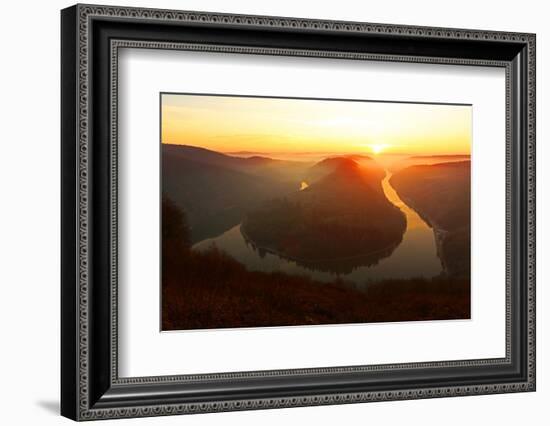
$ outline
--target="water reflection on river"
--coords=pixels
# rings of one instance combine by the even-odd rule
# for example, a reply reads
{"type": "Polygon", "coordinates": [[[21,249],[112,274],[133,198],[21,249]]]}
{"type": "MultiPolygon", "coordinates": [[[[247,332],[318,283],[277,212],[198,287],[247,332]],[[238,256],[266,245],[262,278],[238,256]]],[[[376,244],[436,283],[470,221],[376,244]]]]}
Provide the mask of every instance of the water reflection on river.
{"type": "Polygon", "coordinates": [[[441,263],[437,255],[433,231],[419,216],[401,200],[388,181],[392,175],[388,172],[382,183],[384,192],[388,199],[402,210],[406,216],[407,222],[407,227],[402,241],[389,257],[384,258],[374,265],[358,267],[349,273],[341,274],[310,269],[271,253],[260,252],[245,240],[240,231],[240,225],[235,226],[220,236],[202,241],[194,245],[193,249],[202,250],[214,245],[226,252],[238,261],[246,265],[248,269],[267,272],[279,271],[291,274],[309,276],[316,280],[325,282],[334,281],[337,277],[352,282],[359,288],[379,280],[393,278],[432,277],[441,273],[441,263]]]}

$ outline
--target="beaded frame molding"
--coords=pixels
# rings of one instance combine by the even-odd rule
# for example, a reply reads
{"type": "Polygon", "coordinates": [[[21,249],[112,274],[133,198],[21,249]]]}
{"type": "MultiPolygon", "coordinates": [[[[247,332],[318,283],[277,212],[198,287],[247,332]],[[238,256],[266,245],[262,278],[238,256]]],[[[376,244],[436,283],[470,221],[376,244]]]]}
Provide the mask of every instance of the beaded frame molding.
{"type": "Polygon", "coordinates": [[[62,10],[62,367],[61,414],[75,420],[86,420],[270,408],[514,392],[535,391],[535,38],[532,34],[256,16],[85,5],[78,5],[62,10]],[[118,53],[121,48],[180,50],[280,56],[304,56],[348,60],[387,61],[501,67],[506,71],[506,354],[504,358],[358,366],[335,366],[323,368],[172,376],[123,378],[118,377],[117,268],[118,190],[117,179],[118,53]]]}

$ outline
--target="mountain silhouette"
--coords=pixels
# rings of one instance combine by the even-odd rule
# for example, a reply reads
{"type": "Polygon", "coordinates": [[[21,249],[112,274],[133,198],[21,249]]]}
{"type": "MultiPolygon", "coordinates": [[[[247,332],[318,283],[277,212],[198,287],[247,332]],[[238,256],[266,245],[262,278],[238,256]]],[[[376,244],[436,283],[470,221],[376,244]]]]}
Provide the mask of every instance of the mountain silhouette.
{"type": "Polygon", "coordinates": [[[410,156],[402,158],[397,161],[395,161],[389,165],[389,169],[394,173],[412,166],[422,166],[439,164],[455,162],[470,161],[470,155],[466,154],[455,154],[451,155],[424,155],[410,156]]]}
{"type": "Polygon", "coordinates": [[[195,243],[204,239],[214,237],[239,224],[245,212],[256,207],[260,203],[274,196],[281,196],[298,188],[300,183],[300,177],[309,166],[309,164],[281,161],[259,156],[249,158],[233,157],[210,150],[191,146],[162,144],[162,190],[187,216],[191,232],[191,242],[195,243]]]}

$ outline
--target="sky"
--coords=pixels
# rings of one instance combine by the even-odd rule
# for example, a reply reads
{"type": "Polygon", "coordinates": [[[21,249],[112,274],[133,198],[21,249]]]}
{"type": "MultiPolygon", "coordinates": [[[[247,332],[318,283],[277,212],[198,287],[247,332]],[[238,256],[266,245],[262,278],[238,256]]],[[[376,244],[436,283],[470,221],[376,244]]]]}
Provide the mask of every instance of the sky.
{"type": "Polygon", "coordinates": [[[161,94],[162,143],[191,145],[226,153],[246,152],[261,153],[280,153],[290,155],[294,153],[375,154],[445,155],[456,154],[470,154],[472,127],[472,106],[436,104],[393,103],[379,102],[227,96],[175,94],[161,94]]]}

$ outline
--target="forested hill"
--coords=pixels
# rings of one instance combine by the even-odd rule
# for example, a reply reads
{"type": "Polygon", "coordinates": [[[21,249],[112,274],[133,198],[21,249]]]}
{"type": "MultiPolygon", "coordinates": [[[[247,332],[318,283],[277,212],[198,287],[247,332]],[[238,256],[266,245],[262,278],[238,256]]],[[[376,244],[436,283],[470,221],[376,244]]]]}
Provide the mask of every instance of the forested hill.
{"type": "Polygon", "coordinates": [[[434,228],[439,255],[445,269],[449,274],[458,275],[468,275],[470,271],[470,224],[471,218],[470,201],[471,173],[470,161],[459,161],[430,165],[412,166],[394,174],[390,180],[391,184],[406,203],[420,214],[428,224],[434,228]]]}
{"type": "Polygon", "coordinates": [[[260,203],[273,196],[280,196],[299,188],[301,177],[310,164],[273,160],[263,157],[238,158],[201,148],[189,146],[162,144],[162,192],[171,199],[187,216],[191,232],[191,239],[193,243],[218,235],[239,224],[245,212],[256,207],[260,203]]]}
{"type": "Polygon", "coordinates": [[[401,240],[406,226],[406,220],[402,212],[387,199],[381,190],[377,190],[384,175],[374,173],[364,168],[355,160],[347,158],[329,162],[321,162],[313,168],[333,166],[332,170],[312,183],[304,190],[295,192],[287,196],[272,199],[247,215],[243,224],[243,231],[254,244],[271,250],[283,256],[300,261],[314,263],[325,260],[351,257],[356,258],[358,263],[363,262],[370,256],[369,263],[374,263],[381,258],[387,256],[401,240]]]}

